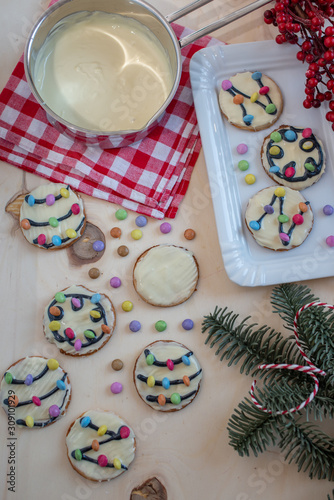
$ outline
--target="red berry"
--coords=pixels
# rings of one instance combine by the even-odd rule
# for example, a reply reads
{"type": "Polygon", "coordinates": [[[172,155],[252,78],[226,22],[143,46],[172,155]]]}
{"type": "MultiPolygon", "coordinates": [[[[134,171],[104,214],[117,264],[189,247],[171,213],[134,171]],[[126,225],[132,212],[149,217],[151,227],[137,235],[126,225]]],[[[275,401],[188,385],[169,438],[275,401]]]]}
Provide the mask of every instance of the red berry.
{"type": "Polygon", "coordinates": [[[314,108],[319,108],[321,106],[321,102],[319,100],[315,99],[314,98],[312,105],[314,108]]]}
{"type": "Polygon", "coordinates": [[[266,10],[264,13],[264,18],[266,19],[270,19],[272,20],[274,16],[273,15],[272,11],[270,10],[266,10]]]}
{"type": "Polygon", "coordinates": [[[317,17],[315,16],[311,18],[311,22],[313,27],[317,27],[321,25],[321,20],[317,17]]]}
{"type": "Polygon", "coordinates": [[[334,34],[334,27],[332,26],[330,26],[326,28],[325,31],[325,35],[328,36],[333,36],[334,34]]]}
{"type": "Polygon", "coordinates": [[[333,100],[329,102],[329,107],[331,111],[334,111],[334,101],[333,100]]]}
{"type": "Polygon", "coordinates": [[[332,90],[334,87],[334,81],[332,80],[328,80],[327,85],[328,90],[332,90]]]}
{"type": "Polygon", "coordinates": [[[316,87],[318,83],[318,80],[315,78],[310,78],[306,84],[307,87],[312,88],[316,87]]]}
{"type": "Polygon", "coordinates": [[[305,55],[302,51],[298,51],[300,52],[297,52],[296,57],[298,60],[303,62],[305,59],[305,55]]]}
{"type": "Polygon", "coordinates": [[[325,95],[323,93],[318,93],[316,96],[316,100],[317,98],[320,102],[324,102],[325,100],[325,95]]]}
{"type": "Polygon", "coordinates": [[[324,42],[324,44],[326,48],[330,48],[334,46],[334,37],[332,36],[328,37],[325,37],[324,42]]]}
{"type": "Polygon", "coordinates": [[[287,30],[286,25],[285,23],[281,23],[279,24],[278,25],[278,29],[280,32],[281,33],[285,33],[287,30]]]}
{"type": "Polygon", "coordinates": [[[305,73],[306,78],[313,78],[315,75],[316,74],[315,71],[313,71],[309,69],[309,71],[308,69],[305,73]]]}
{"type": "Polygon", "coordinates": [[[274,8],[276,12],[280,12],[284,11],[285,7],[283,3],[282,2],[278,2],[277,4],[276,2],[275,8],[274,8]]]}
{"type": "Polygon", "coordinates": [[[308,95],[313,96],[314,94],[314,89],[312,88],[313,89],[306,87],[305,88],[305,94],[308,95]]]}
{"type": "Polygon", "coordinates": [[[304,52],[307,52],[311,50],[312,46],[311,42],[308,40],[307,40],[303,42],[301,47],[304,52]]]}
{"type": "Polygon", "coordinates": [[[328,70],[330,73],[334,73],[334,64],[331,64],[328,68],[328,70]]]}
{"type": "Polygon", "coordinates": [[[319,58],[317,62],[320,67],[324,67],[326,64],[326,62],[324,58],[319,58]]]}
{"type": "Polygon", "coordinates": [[[309,66],[309,69],[313,71],[318,71],[319,69],[319,68],[318,64],[313,62],[313,64],[312,62],[309,66]]]}
{"type": "Polygon", "coordinates": [[[284,14],[281,14],[277,15],[276,19],[277,23],[285,23],[286,21],[286,15],[284,14]]]}
{"type": "Polygon", "coordinates": [[[333,50],[329,50],[324,53],[324,58],[326,62],[329,62],[333,60],[334,58],[334,52],[333,50]]]}
{"type": "Polygon", "coordinates": [[[314,59],[314,56],[311,54],[307,54],[305,58],[306,62],[308,63],[312,63],[314,59]]]}
{"type": "Polygon", "coordinates": [[[326,117],[327,121],[332,122],[334,122],[334,112],[332,111],[326,113],[326,117]]]}
{"type": "Polygon", "coordinates": [[[279,44],[283,44],[286,40],[285,36],[282,34],[278,35],[277,35],[275,39],[276,43],[279,44]]]}
{"type": "Polygon", "coordinates": [[[293,32],[298,33],[301,29],[301,28],[300,24],[296,23],[293,23],[293,29],[292,27],[293,32]]]}
{"type": "Polygon", "coordinates": [[[304,108],[306,109],[310,109],[312,107],[312,103],[310,101],[306,100],[304,100],[303,103],[304,108]]]}
{"type": "Polygon", "coordinates": [[[325,99],[326,101],[330,101],[332,97],[332,93],[330,91],[326,91],[324,95],[325,95],[325,99]]]}

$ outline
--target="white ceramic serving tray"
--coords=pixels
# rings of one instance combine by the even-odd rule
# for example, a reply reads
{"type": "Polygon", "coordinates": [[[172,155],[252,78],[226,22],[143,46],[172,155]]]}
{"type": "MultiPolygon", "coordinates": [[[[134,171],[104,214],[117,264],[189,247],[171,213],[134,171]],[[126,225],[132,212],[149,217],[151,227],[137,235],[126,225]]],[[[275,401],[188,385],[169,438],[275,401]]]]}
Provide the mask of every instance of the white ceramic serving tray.
{"type": "Polygon", "coordinates": [[[218,45],[201,50],[194,55],[190,64],[191,82],[209,178],[219,240],[226,272],[231,280],[242,286],[260,286],[332,276],[334,275],[334,248],[328,247],[325,240],[328,235],[334,234],[334,216],[325,216],[322,211],[324,204],[334,205],[333,149],[334,133],[325,118],[326,108],[307,110],[303,108],[305,76],[306,67],[296,59],[296,46],[279,46],[273,41],[228,45],[218,45]],[[264,171],[260,159],[260,152],[263,138],[281,124],[309,127],[323,140],[327,159],[326,171],[318,183],[302,191],[305,198],[310,201],[314,214],[314,224],[310,235],[300,247],[287,251],[276,252],[259,246],[252,237],[244,222],[244,214],[249,199],[260,189],[275,184],[264,171]],[[270,128],[256,133],[237,129],[231,125],[223,118],[218,105],[218,95],[222,81],[239,72],[248,71],[261,71],[274,79],[280,87],[284,98],[284,110],[278,121],[270,128]],[[241,158],[250,162],[250,169],[246,172],[241,172],[236,165],[241,158]],[[249,151],[244,155],[239,155],[236,150],[238,143],[246,143],[249,151]],[[253,173],[256,177],[256,182],[252,185],[247,185],[244,178],[247,173],[253,173]]]}

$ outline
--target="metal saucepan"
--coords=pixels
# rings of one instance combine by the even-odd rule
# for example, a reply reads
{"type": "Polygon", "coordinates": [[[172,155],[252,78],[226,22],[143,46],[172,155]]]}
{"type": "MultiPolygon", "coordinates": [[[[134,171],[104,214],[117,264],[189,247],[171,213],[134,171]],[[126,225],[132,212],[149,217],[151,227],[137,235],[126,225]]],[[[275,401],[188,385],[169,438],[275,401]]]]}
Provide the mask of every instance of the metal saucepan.
{"type": "Polygon", "coordinates": [[[141,0],[60,0],[47,9],[34,26],[28,38],[24,55],[25,74],[32,93],[38,102],[46,112],[49,122],[59,131],[71,138],[92,146],[96,145],[105,148],[123,147],[145,138],[161,120],[167,107],[172,100],[178,88],[182,70],[181,48],[270,2],[272,0],[257,0],[253,3],[179,40],[171,27],[170,23],[212,0],[198,0],[180,10],[165,17],[152,6],[141,0]],[[158,39],[165,50],[171,68],[173,83],[170,93],[161,107],[148,121],[144,127],[139,130],[91,130],[74,125],[65,120],[54,112],[43,99],[35,86],[34,79],[36,60],[38,53],[49,34],[58,22],[70,15],[82,11],[94,12],[98,11],[126,16],[136,20],[145,25],[158,39]]]}

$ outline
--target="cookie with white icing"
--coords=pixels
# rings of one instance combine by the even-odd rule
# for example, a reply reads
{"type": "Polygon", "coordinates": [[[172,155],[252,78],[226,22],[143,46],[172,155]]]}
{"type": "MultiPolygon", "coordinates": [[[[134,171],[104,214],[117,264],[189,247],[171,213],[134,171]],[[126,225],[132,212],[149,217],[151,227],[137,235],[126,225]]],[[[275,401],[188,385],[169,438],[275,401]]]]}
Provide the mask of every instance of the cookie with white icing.
{"type": "Polygon", "coordinates": [[[68,430],[66,437],[67,455],[72,466],[81,476],[94,481],[108,481],[127,471],[135,457],[136,443],[134,432],[121,418],[112,412],[108,411],[94,410],[90,410],[84,413],[73,422],[68,430]]]}
{"type": "Polygon", "coordinates": [[[113,304],[107,296],[101,293],[94,292],[81,285],[72,285],[71,287],[56,293],[45,309],[43,320],[44,333],[48,341],[55,344],[59,349],[61,353],[72,356],[87,356],[92,354],[102,348],[110,339],[115,328],[116,316],[113,304]]]}
{"type": "Polygon", "coordinates": [[[238,73],[227,80],[223,80],[219,94],[219,102],[220,108],[225,118],[233,125],[239,128],[250,131],[258,131],[267,128],[275,123],[281,115],[283,108],[283,97],[279,87],[271,78],[258,71],[254,72],[246,71],[247,72],[238,73]]]}
{"type": "Polygon", "coordinates": [[[282,125],[265,138],[263,144],[261,151],[261,158],[264,169],[271,179],[280,184],[298,190],[304,189],[312,185],[319,180],[325,171],[325,154],[322,142],[316,137],[311,128],[307,128],[282,125]]]}
{"type": "Polygon", "coordinates": [[[38,356],[29,356],[18,361],[11,365],[5,373],[1,382],[0,389],[1,404],[8,415],[11,423],[26,428],[42,428],[51,425],[66,413],[71,397],[71,387],[68,375],[59,365],[58,361],[54,359],[49,359],[38,356]]]}
{"type": "Polygon", "coordinates": [[[134,380],[137,391],[142,400],[153,409],[166,412],[170,412],[180,410],[191,403],[197,395],[200,388],[202,376],[202,369],[199,362],[193,352],[182,344],[171,340],[165,341],[157,341],[147,346],[137,359],[134,368],[134,380]]]}
{"type": "Polygon", "coordinates": [[[199,274],[199,269],[197,261],[193,253],[185,248],[172,245],[158,245],[148,249],[138,257],[133,270],[133,282],[135,289],[142,299],[151,305],[163,307],[171,307],[182,303],[189,299],[195,290],[198,282],[199,274]]]}
{"type": "Polygon", "coordinates": [[[246,225],[257,243],[266,248],[278,251],[287,250],[297,247],[302,244],[309,234],[313,225],[313,213],[310,204],[302,195],[299,191],[286,187],[271,186],[256,193],[249,201],[246,209],[245,216],[246,225]]]}
{"type": "Polygon", "coordinates": [[[51,250],[61,249],[71,245],[80,238],[84,231],[86,223],[84,207],[82,198],[71,189],[69,185],[51,183],[46,185],[42,185],[38,187],[25,196],[20,209],[20,226],[24,236],[28,242],[40,248],[51,250]]]}

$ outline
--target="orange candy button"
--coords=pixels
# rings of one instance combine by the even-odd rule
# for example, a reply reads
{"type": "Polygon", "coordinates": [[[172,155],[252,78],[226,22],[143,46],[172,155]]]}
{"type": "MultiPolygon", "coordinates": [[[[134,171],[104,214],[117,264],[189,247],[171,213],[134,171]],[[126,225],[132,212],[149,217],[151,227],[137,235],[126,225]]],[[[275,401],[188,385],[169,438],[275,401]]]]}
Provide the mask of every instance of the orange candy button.
{"type": "Polygon", "coordinates": [[[49,310],[50,314],[57,317],[58,316],[60,316],[61,312],[59,308],[55,306],[51,306],[49,310]]]}
{"type": "Polygon", "coordinates": [[[189,386],[190,385],[190,381],[189,377],[185,375],[183,378],[183,381],[186,386],[189,386]]]}
{"type": "Polygon", "coordinates": [[[102,324],[101,327],[102,332],[105,333],[109,334],[111,331],[110,327],[104,324],[102,324]]]}
{"type": "Polygon", "coordinates": [[[158,402],[160,406],[164,406],[166,403],[166,399],[164,395],[162,394],[161,393],[158,397],[158,402]]]}
{"type": "Polygon", "coordinates": [[[16,395],[12,395],[8,397],[8,406],[11,407],[17,407],[17,406],[19,402],[18,396],[16,395]]]}
{"type": "Polygon", "coordinates": [[[244,100],[244,97],[242,95],[238,94],[233,97],[233,103],[236,104],[242,104],[244,100]]]}
{"type": "Polygon", "coordinates": [[[307,212],[308,208],[306,204],[302,202],[299,203],[299,208],[303,213],[307,212]]]}
{"type": "Polygon", "coordinates": [[[94,451],[98,451],[99,449],[99,443],[98,441],[94,439],[92,442],[92,448],[94,451]]]}
{"type": "Polygon", "coordinates": [[[29,220],[27,219],[22,219],[21,223],[21,227],[26,230],[30,229],[31,226],[29,220]]]}

